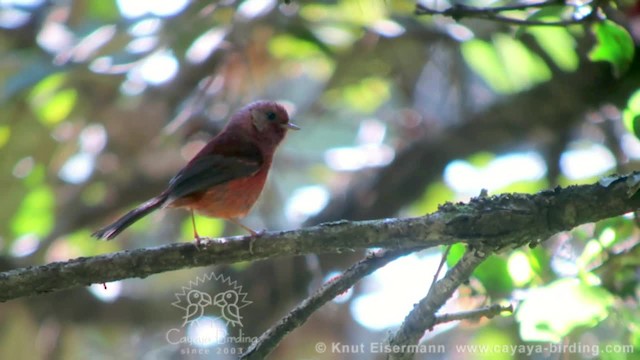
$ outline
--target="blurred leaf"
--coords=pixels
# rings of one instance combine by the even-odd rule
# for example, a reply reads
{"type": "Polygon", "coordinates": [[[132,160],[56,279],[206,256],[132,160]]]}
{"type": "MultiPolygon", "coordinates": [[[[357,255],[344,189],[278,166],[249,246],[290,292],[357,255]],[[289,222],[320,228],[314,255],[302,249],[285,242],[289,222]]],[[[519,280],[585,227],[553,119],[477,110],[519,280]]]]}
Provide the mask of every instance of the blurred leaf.
{"type": "Polygon", "coordinates": [[[461,50],[464,58],[471,68],[483,78],[496,92],[503,93],[508,93],[513,91],[508,75],[494,46],[486,41],[475,39],[462,43],[461,50]]]}
{"type": "Polygon", "coordinates": [[[47,185],[41,185],[32,189],[23,200],[15,216],[11,221],[11,226],[13,234],[17,236],[31,233],[42,237],[47,235],[51,230],[54,224],[54,212],[55,198],[52,190],[47,185]]]}
{"type": "Polygon", "coordinates": [[[65,82],[66,78],[66,74],[62,72],[58,72],[50,75],[44,78],[35,85],[32,90],[30,94],[30,100],[33,102],[40,102],[49,97],[62,86],[65,82]]]}
{"type": "Polygon", "coordinates": [[[77,97],[77,91],[71,88],[60,90],[66,81],[66,77],[64,73],[58,73],[49,76],[38,83],[31,92],[29,98],[31,105],[41,122],[49,126],[57,124],[68,116],[75,105],[77,97]]]}
{"type": "Polygon", "coordinates": [[[8,141],[10,137],[11,133],[11,128],[7,125],[0,125],[0,148],[2,148],[8,141]]]}
{"type": "Polygon", "coordinates": [[[427,214],[436,211],[439,205],[454,198],[454,193],[444,182],[440,181],[431,184],[424,193],[421,198],[414,202],[410,207],[408,211],[410,215],[419,216],[427,214]]]}
{"type": "MultiPolygon", "coordinates": [[[[631,348],[631,352],[630,350],[624,348],[630,346],[627,342],[624,343],[619,341],[605,341],[597,345],[599,345],[594,352],[594,358],[601,360],[624,360],[633,359],[637,360],[640,353],[639,349],[636,346],[636,349],[631,348]],[[602,351],[603,347],[605,349],[612,349],[609,351],[602,351]],[[599,348],[599,352],[597,351],[599,348]]],[[[590,355],[590,352],[584,355],[590,355]]]]}
{"type": "Polygon", "coordinates": [[[504,187],[495,190],[494,193],[527,193],[532,194],[543,190],[548,188],[548,181],[544,178],[532,181],[528,180],[516,181],[504,187]]]}
{"type": "Polygon", "coordinates": [[[120,13],[115,1],[87,1],[88,9],[88,14],[89,16],[97,19],[102,22],[109,22],[116,21],[120,19],[120,13]]]}
{"type": "Polygon", "coordinates": [[[500,351],[497,349],[503,349],[506,344],[513,344],[517,341],[511,337],[509,331],[502,330],[490,327],[482,327],[473,337],[469,343],[472,346],[477,346],[478,348],[489,349],[495,349],[498,351],[479,351],[474,354],[473,359],[485,359],[489,360],[512,359],[512,355],[506,351],[500,351]]]}
{"type": "Polygon", "coordinates": [[[605,229],[598,235],[598,241],[603,247],[608,248],[612,246],[617,241],[618,237],[616,230],[610,227],[609,227],[605,229]]]}
{"type": "Polygon", "coordinates": [[[54,125],[67,118],[70,113],[73,109],[76,103],[77,95],[77,91],[74,89],[66,89],[56,93],[44,104],[36,108],[36,113],[42,122],[47,125],[54,125]]]}
{"type": "Polygon", "coordinates": [[[491,256],[477,267],[473,275],[480,281],[490,294],[508,294],[513,290],[514,284],[509,271],[507,260],[500,256],[491,256]]]}
{"type": "MultiPolygon", "coordinates": [[[[540,57],[532,52],[519,41],[508,35],[498,33],[493,38],[493,42],[491,43],[476,39],[465,42],[461,48],[462,54],[469,66],[483,78],[496,92],[505,93],[520,91],[547,80],[551,79],[551,71],[540,57]]],[[[549,47],[548,51],[557,49],[549,47]]]]}
{"type": "Polygon", "coordinates": [[[25,177],[23,182],[26,187],[33,188],[39,186],[44,182],[46,174],[46,169],[44,165],[39,164],[34,166],[31,172],[25,177]]]}
{"type": "Polygon", "coordinates": [[[527,255],[529,264],[537,279],[543,281],[549,278],[555,279],[556,277],[549,265],[551,261],[551,257],[548,251],[542,246],[538,246],[538,247],[531,249],[526,250],[525,253],[527,255]]]}
{"type": "Polygon", "coordinates": [[[533,278],[534,272],[529,261],[529,257],[521,250],[517,250],[509,255],[507,263],[510,276],[515,286],[521,287],[529,283],[533,278]]]}
{"type": "Polygon", "coordinates": [[[575,278],[565,278],[553,282],[544,287],[530,290],[526,298],[517,311],[516,318],[520,323],[520,333],[523,340],[528,341],[541,341],[558,342],[578,327],[593,327],[608,316],[610,307],[613,303],[613,296],[601,287],[588,285],[575,278]]]}
{"type": "Polygon", "coordinates": [[[120,245],[113,241],[96,241],[91,236],[91,231],[87,230],[80,230],[66,236],[64,240],[70,245],[74,247],[77,251],[73,251],[85,256],[93,256],[106,253],[113,252],[120,250],[120,245]]]}
{"type": "Polygon", "coordinates": [[[576,264],[579,268],[583,270],[589,267],[591,263],[602,255],[604,249],[598,240],[593,239],[588,241],[579,257],[576,260],[576,264]]]}
{"type": "Polygon", "coordinates": [[[391,91],[389,81],[386,79],[375,77],[369,77],[362,80],[355,84],[348,85],[341,89],[336,89],[328,91],[324,94],[328,101],[334,103],[338,106],[345,104],[349,107],[362,113],[369,114],[375,111],[381,105],[391,97],[391,91]]]}
{"type": "Polygon", "coordinates": [[[627,107],[623,111],[623,122],[627,131],[635,135],[635,137],[640,139],[640,90],[636,90],[630,97],[627,103],[627,107]]]}
{"type": "MultiPolygon", "coordinates": [[[[569,72],[576,70],[579,64],[579,57],[576,50],[576,39],[571,35],[567,29],[559,27],[529,27],[526,31],[532,34],[542,49],[547,53],[560,69],[569,72]]],[[[545,10],[553,7],[551,7],[540,10],[545,10]]]]}
{"type": "Polygon", "coordinates": [[[501,58],[501,61],[508,75],[511,85],[512,91],[520,91],[542,82],[549,80],[551,77],[551,73],[547,66],[542,59],[527,48],[521,42],[506,34],[496,34],[493,38],[493,42],[501,58]]]}
{"type": "Polygon", "coordinates": [[[613,72],[616,77],[619,77],[627,71],[634,56],[634,42],[631,36],[625,28],[609,20],[606,20],[592,25],[592,31],[596,37],[597,43],[589,53],[590,60],[595,61],[608,61],[613,67],[613,72]]]}
{"type": "Polygon", "coordinates": [[[595,234],[600,239],[604,246],[609,247],[627,239],[634,234],[636,227],[635,222],[631,219],[621,216],[608,219],[596,223],[595,234]],[[603,239],[604,233],[609,231],[613,231],[615,235],[613,241],[611,243],[603,239]]]}
{"type": "Polygon", "coordinates": [[[472,165],[477,168],[483,168],[489,165],[496,157],[496,155],[490,152],[477,152],[468,158],[467,161],[472,165]]]}
{"type": "Polygon", "coordinates": [[[319,22],[323,21],[332,22],[344,22],[349,23],[355,26],[363,26],[371,24],[386,17],[388,12],[388,8],[386,3],[382,1],[358,0],[340,0],[335,4],[319,4],[313,3],[302,6],[300,12],[301,16],[310,21],[319,22]]]}
{"type": "MultiPolygon", "coordinates": [[[[506,260],[499,256],[491,256],[486,260],[475,270],[473,274],[483,285],[489,293],[507,293],[513,290],[513,283],[509,274],[506,260]]],[[[465,252],[466,245],[459,243],[452,246],[446,261],[448,267],[451,268],[456,264],[465,252]]]]}
{"type": "MultiPolygon", "coordinates": [[[[205,217],[200,215],[196,215],[195,220],[198,233],[201,237],[206,237],[215,238],[221,236],[223,233],[225,225],[225,221],[221,219],[205,217]]],[[[181,235],[184,241],[187,242],[194,240],[194,234],[191,216],[189,215],[183,222],[181,228],[181,235]]]]}
{"type": "Polygon", "coordinates": [[[316,43],[309,41],[300,39],[300,38],[288,35],[280,35],[272,38],[269,43],[269,51],[275,56],[279,58],[292,59],[307,60],[311,57],[320,55],[324,55],[323,50],[316,43]]]}
{"type": "Polygon", "coordinates": [[[462,257],[465,251],[466,247],[467,246],[461,243],[457,243],[453,245],[452,245],[446,260],[446,263],[449,268],[453,267],[462,257]]]}
{"type": "MultiPolygon", "coordinates": [[[[566,6],[562,5],[553,5],[551,6],[547,6],[539,9],[529,16],[528,15],[527,20],[536,20],[541,21],[539,20],[557,21],[562,19],[562,15],[568,11],[574,11],[566,6]]],[[[531,27],[526,29],[527,31],[535,27],[531,27]]]]}

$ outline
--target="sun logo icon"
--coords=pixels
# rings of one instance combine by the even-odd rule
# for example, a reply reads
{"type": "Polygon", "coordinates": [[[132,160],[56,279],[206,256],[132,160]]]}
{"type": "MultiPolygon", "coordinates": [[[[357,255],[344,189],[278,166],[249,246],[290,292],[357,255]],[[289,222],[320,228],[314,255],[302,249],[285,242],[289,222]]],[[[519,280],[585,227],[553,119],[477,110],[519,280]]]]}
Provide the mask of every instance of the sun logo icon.
{"type": "Polygon", "coordinates": [[[226,321],[227,326],[238,326],[242,327],[242,318],[240,310],[253,302],[246,300],[247,294],[242,291],[242,287],[238,285],[236,281],[231,281],[230,277],[216,274],[213,272],[198,277],[194,280],[190,281],[188,286],[183,286],[180,292],[175,294],[177,300],[170,305],[184,310],[182,328],[191,323],[197,323],[205,314],[208,307],[213,306],[220,308],[220,317],[226,321]],[[220,286],[220,291],[213,297],[203,290],[203,285],[211,281],[216,281],[220,286]]]}

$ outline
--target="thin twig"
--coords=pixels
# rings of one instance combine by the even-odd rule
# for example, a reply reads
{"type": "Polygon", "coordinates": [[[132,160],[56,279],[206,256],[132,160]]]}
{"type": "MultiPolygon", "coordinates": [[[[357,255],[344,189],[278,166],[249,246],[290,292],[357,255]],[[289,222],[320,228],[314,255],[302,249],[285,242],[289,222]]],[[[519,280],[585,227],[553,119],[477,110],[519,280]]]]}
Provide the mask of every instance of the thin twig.
{"type": "Polygon", "coordinates": [[[414,354],[406,352],[407,344],[417,344],[418,340],[422,337],[425,331],[432,328],[436,323],[436,318],[435,314],[452,295],[459,285],[468,280],[474,270],[489,254],[485,252],[471,249],[467,249],[465,253],[455,266],[448,271],[443,279],[440,280],[433,286],[433,290],[414,307],[395,334],[387,341],[391,349],[402,349],[400,352],[387,354],[389,359],[411,359],[414,354]]]}
{"type": "Polygon", "coordinates": [[[593,6],[590,12],[586,15],[582,17],[555,21],[550,21],[527,19],[520,19],[501,15],[502,12],[514,11],[532,9],[554,5],[562,5],[556,2],[545,2],[541,3],[494,7],[475,7],[457,4],[443,10],[436,10],[417,3],[415,13],[417,15],[440,15],[450,17],[456,21],[465,18],[473,18],[494,21],[513,25],[532,26],[566,26],[575,24],[579,24],[591,21],[597,16],[598,10],[598,6],[593,6]]]}
{"type": "Polygon", "coordinates": [[[368,275],[392,261],[409,253],[420,250],[418,247],[413,249],[391,250],[382,251],[371,254],[345,271],[342,275],[325,284],[313,295],[306,299],[272,327],[262,334],[247,350],[241,357],[243,359],[263,359],[275,348],[286,335],[296,328],[301,326],[317,309],[340,294],[346,291],[362,278],[368,275]]]}
{"type": "Polygon", "coordinates": [[[434,287],[439,277],[441,271],[445,263],[449,253],[451,249],[451,245],[450,245],[448,246],[447,246],[441,257],[441,259],[437,269],[434,275],[431,286],[430,287],[428,293],[430,293],[434,287]]]}
{"type": "Polygon", "coordinates": [[[467,311],[463,311],[455,313],[439,315],[435,318],[434,325],[453,321],[466,320],[477,320],[483,317],[490,318],[505,312],[513,313],[514,309],[511,303],[507,306],[503,306],[498,304],[495,304],[488,307],[467,311]]]}

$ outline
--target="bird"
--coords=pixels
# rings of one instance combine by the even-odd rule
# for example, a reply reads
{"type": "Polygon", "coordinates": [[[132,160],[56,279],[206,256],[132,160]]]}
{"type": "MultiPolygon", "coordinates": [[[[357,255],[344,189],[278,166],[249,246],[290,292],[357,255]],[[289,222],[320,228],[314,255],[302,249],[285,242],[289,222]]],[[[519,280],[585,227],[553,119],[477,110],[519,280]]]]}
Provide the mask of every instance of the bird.
{"type": "Polygon", "coordinates": [[[185,313],[183,327],[187,324],[191,322],[198,321],[204,314],[205,307],[213,304],[212,299],[210,295],[204,292],[197,290],[193,289],[188,292],[186,299],[187,299],[188,304],[185,309],[185,313]]]}
{"type": "Polygon", "coordinates": [[[213,300],[213,304],[221,308],[222,313],[222,317],[227,321],[227,325],[231,325],[234,327],[238,325],[242,326],[242,318],[240,315],[240,308],[238,305],[239,296],[235,290],[229,290],[222,293],[216,295],[213,300]]]}
{"type": "Polygon", "coordinates": [[[170,181],[166,190],[130,211],[114,222],[96,231],[91,235],[99,239],[111,240],[141,218],[160,208],[182,208],[190,210],[194,237],[198,247],[201,238],[196,229],[194,212],[209,217],[219,218],[232,222],[248,231],[254,237],[261,234],[239,222],[250,211],[263,189],[276,149],[289,130],[300,130],[298,126],[290,122],[288,113],[282,105],[276,102],[263,100],[250,103],[233,114],[225,127],[198,152],[170,181]]]}

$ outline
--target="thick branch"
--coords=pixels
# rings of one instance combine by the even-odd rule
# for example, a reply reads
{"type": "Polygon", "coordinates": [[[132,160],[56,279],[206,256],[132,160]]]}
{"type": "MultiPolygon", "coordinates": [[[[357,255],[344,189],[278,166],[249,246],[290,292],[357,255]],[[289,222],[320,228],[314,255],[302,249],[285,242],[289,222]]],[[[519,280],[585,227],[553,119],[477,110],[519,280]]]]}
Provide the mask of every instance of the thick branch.
{"type": "Polygon", "coordinates": [[[513,95],[492,105],[455,126],[449,127],[441,131],[431,131],[398,152],[393,162],[380,170],[370,178],[364,176],[354,181],[350,187],[334,197],[324,210],[306,222],[310,225],[340,219],[359,220],[389,217],[424,193],[426,186],[439,178],[444,168],[452,159],[465,158],[478,151],[488,151],[498,154],[513,150],[514,145],[526,142],[538,143],[547,136],[566,132],[581,121],[586,108],[597,108],[607,102],[623,107],[630,95],[637,89],[640,78],[640,57],[637,56],[625,77],[615,80],[608,65],[584,61],[576,72],[556,74],[550,81],[513,95]],[[420,164],[420,166],[407,166],[407,164],[420,164]]]}
{"type": "Polygon", "coordinates": [[[267,233],[259,238],[235,237],[208,241],[199,251],[193,244],[179,243],[150,248],[124,251],[88,258],[81,258],[35,267],[22,268],[0,273],[0,301],[31,295],[135,277],[143,278],[160,272],[214,264],[225,264],[243,261],[252,261],[279,256],[313,253],[337,253],[359,248],[381,247],[401,249],[451,244],[459,241],[496,250],[506,247],[516,247],[538,239],[543,240],[557,232],[570,229],[578,225],[620,215],[640,207],[640,196],[635,195],[637,184],[640,180],[640,172],[627,176],[607,178],[606,183],[558,188],[532,195],[513,194],[476,198],[466,204],[445,204],[436,212],[419,218],[374,220],[358,222],[340,221],[293,231],[267,233]]]}

